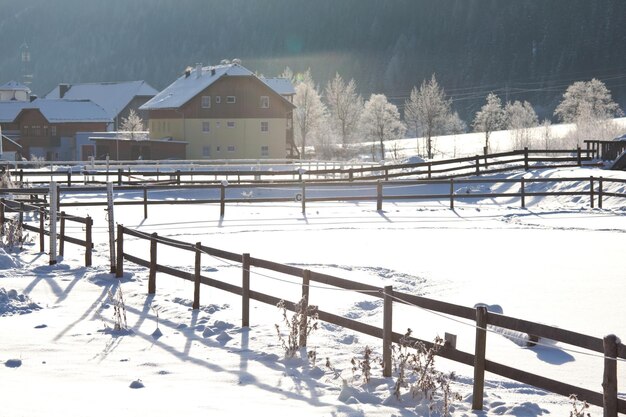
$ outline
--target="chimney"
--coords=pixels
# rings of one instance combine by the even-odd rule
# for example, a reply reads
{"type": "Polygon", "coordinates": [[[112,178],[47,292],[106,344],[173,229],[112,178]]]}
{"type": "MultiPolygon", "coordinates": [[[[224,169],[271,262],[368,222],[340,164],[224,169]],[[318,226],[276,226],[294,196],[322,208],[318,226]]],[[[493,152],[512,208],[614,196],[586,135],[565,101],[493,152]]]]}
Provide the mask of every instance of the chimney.
{"type": "Polygon", "coordinates": [[[71,87],[70,84],[59,84],[59,98],[64,98],[65,95],[70,88],[71,87]]]}
{"type": "Polygon", "coordinates": [[[196,78],[199,79],[201,77],[202,73],[202,65],[201,63],[197,63],[196,66],[196,78]]]}
{"type": "Polygon", "coordinates": [[[34,101],[38,98],[38,96],[34,94],[31,94],[29,98],[31,103],[34,101]]]}

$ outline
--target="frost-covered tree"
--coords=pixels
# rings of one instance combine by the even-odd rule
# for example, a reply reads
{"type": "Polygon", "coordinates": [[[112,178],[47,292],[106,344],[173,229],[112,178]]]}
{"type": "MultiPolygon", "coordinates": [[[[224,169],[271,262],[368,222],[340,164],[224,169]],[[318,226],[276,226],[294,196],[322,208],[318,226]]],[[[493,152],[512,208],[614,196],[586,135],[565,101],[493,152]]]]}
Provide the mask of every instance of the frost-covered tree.
{"type": "Polygon", "coordinates": [[[145,130],[143,121],[139,115],[132,109],[129,112],[128,117],[122,119],[122,122],[120,126],[120,130],[125,133],[123,134],[131,139],[134,139],[137,133],[145,130]]]}
{"type": "Polygon", "coordinates": [[[508,101],[504,107],[505,115],[505,127],[511,131],[516,149],[520,149],[525,147],[529,147],[531,142],[531,128],[538,126],[538,117],[531,104],[525,100],[524,102],[516,101],[512,103],[508,101]]]}
{"type": "Polygon", "coordinates": [[[293,103],[296,107],[293,113],[294,117],[295,131],[296,137],[301,146],[301,158],[305,160],[305,153],[308,137],[319,128],[326,113],[326,109],[321,100],[320,93],[315,85],[309,69],[303,74],[299,74],[296,78],[295,94],[293,103]]]}
{"type": "Polygon", "coordinates": [[[340,139],[343,149],[350,142],[355,133],[358,126],[359,117],[363,107],[363,100],[356,90],[356,82],[352,79],[346,84],[338,72],[333,79],[329,81],[325,89],[325,99],[329,113],[329,119],[333,130],[340,139]]]}
{"type": "Polygon", "coordinates": [[[604,83],[596,79],[590,81],[578,81],[569,86],[563,95],[563,99],[555,110],[554,115],[558,117],[562,122],[569,123],[578,123],[588,120],[603,120],[624,115],[618,104],[613,101],[610,92],[606,87],[604,83]]]}
{"type": "Polygon", "coordinates": [[[427,155],[430,160],[433,156],[433,150],[432,137],[437,135],[444,134],[447,127],[451,126],[451,122],[454,115],[451,110],[451,100],[446,98],[444,90],[438,84],[434,74],[433,74],[430,81],[422,83],[419,90],[415,87],[411,91],[410,97],[405,103],[405,121],[416,133],[421,132],[424,136],[426,143],[427,155]]]}
{"type": "Polygon", "coordinates": [[[500,98],[491,92],[486,99],[486,103],[482,106],[481,110],[476,113],[473,123],[474,131],[479,132],[485,132],[485,147],[488,153],[489,151],[489,139],[492,132],[503,128],[505,119],[505,112],[502,107],[500,98]]]}
{"type": "Polygon", "coordinates": [[[381,159],[385,159],[385,149],[384,142],[390,140],[402,138],[406,130],[405,126],[400,120],[399,112],[396,106],[388,102],[386,96],[382,94],[372,94],[364,106],[360,121],[361,128],[365,136],[373,142],[372,147],[372,156],[374,159],[374,144],[377,140],[380,145],[381,159]]]}

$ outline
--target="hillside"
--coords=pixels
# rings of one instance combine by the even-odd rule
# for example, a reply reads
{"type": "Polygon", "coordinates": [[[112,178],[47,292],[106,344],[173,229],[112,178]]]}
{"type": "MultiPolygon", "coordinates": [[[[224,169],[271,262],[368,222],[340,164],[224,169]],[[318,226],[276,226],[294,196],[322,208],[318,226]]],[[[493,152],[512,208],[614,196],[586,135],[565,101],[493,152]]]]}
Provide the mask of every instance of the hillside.
{"type": "Polygon", "coordinates": [[[60,82],[114,81],[144,79],[158,89],[164,88],[188,65],[217,63],[224,58],[241,58],[247,67],[267,75],[279,74],[287,65],[298,72],[310,67],[316,80],[323,85],[337,70],[346,78],[355,78],[363,95],[382,91],[398,103],[402,103],[412,87],[434,72],[455,100],[454,106],[467,121],[492,89],[506,99],[529,99],[542,116],[550,115],[566,86],[575,80],[597,77],[605,81],[622,107],[626,107],[626,57],[621,46],[626,40],[626,3],[619,0],[571,0],[506,2],[482,0],[398,0],[392,1],[354,0],[266,0],[262,2],[203,0],[58,0],[23,0],[19,2],[0,1],[0,32],[4,40],[0,46],[0,82],[21,77],[20,46],[27,42],[31,54],[34,92],[42,96],[60,82]]]}

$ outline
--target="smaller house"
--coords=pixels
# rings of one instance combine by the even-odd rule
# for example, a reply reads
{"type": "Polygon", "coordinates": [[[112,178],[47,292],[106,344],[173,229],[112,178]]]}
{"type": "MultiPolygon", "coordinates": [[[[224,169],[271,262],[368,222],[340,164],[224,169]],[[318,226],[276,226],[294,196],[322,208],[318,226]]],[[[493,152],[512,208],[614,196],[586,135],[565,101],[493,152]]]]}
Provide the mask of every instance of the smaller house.
{"type": "Polygon", "coordinates": [[[29,102],[31,99],[31,90],[25,85],[21,83],[15,81],[11,81],[1,86],[0,87],[0,101],[10,101],[29,102]]]}
{"type": "Polygon", "coordinates": [[[89,100],[101,107],[112,121],[107,130],[114,131],[118,130],[123,120],[128,117],[130,110],[134,110],[144,121],[147,121],[148,113],[140,110],[139,107],[148,101],[159,92],[144,81],[129,81],[127,82],[112,82],[69,84],[60,84],[44,96],[48,99],[89,100]]]}

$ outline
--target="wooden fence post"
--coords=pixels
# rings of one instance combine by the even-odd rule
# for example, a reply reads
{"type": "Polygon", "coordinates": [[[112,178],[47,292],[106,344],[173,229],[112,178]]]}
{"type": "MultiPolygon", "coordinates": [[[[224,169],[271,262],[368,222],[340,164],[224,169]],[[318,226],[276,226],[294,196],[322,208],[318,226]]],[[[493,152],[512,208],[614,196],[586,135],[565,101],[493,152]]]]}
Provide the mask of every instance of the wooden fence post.
{"type": "Polygon", "coordinates": [[[118,168],[118,186],[122,186],[122,169],[120,168],[118,168]]]}
{"type": "Polygon", "coordinates": [[[201,270],[201,242],[197,242],[195,246],[195,271],[194,278],[194,297],[192,309],[197,310],[200,306],[200,288],[201,280],[200,282],[201,270]]]}
{"type": "Polygon", "coordinates": [[[24,210],[25,210],[23,201],[22,203],[21,201],[20,205],[18,217],[18,226],[21,230],[23,227],[23,222],[24,210]]]}
{"type": "Polygon", "coordinates": [[[383,291],[384,299],[383,333],[383,377],[391,377],[392,371],[392,324],[393,298],[392,300],[393,290],[392,286],[385,286],[383,291]]]}
{"type": "Polygon", "coordinates": [[[249,327],[249,310],[250,288],[250,254],[245,252],[242,256],[242,327],[249,327]]]}
{"type": "Polygon", "coordinates": [[[521,195],[521,207],[524,208],[526,207],[525,202],[525,180],[522,176],[521,181],[521,187],[520,191],[521,195]]]}
{"type": "Polygon", "coordinates": [[[377,183],[377,211],[382,211],[383,203],[383,185],[380,179],[377,183]]]}
{"type": "Polygon", "coordinates": [[[302,181],[301,186],[301,193],[302,197],[301,202],[301,211],[303,215],[306,215],[306,186],[305,181],[302,181]]]}
{"type": "Polygon", "coordinates": [[[117,255],[116,262],[117,260],[116,271],[116,277],[120,279],[123,275],[123,260],[124,256],[123,249],[123,239],[124,231],[123,225],[118,224],[117,229],[117,255]]]}
{"type": "Polygon", "coordinates": [[[602,209],[603,207],[603,177],[599,177],[598,196],[598,208],[602,209]]]}
{"type": "MultiPolygon", "coordinates": [[[[56,190],[57,191],[56,206],[54,209],[55,209],[57,213],[60,211],[61,203],[61,189],[60,185],[57,185],[56,190]]],[[[50,207],[50,212],[52,209],[52,207],[50,207]]]]}
{"type": "Polygon", "coordinates": [[[595,201],[594,182],[594,178],[592,175],[590,178],[590,206],[592,209],[595,208],[595,201]]]}
{"type": "Polygon", "coordinates": [[[602,386],[603,388],[603,417],[617,417],[618,413],[618,404],[617,365],[617,348],[618,340],[615,335],[608,335],[603,339],[604,351],[604,370],[602,386]]]}
{"type": "Polygon", "coordinates": [[[429,161],[427,168],[428,166],[428,179],[431,179],[432,177],[432,165],[429,161]]]}
{"type": "Polygon", "coordinates": [[[0,200],[0,226],[2,226],[5,222],[5,200],[6,199],[2,198],[0,200]]]}
{"type": "Polygon", "coordinates": [[[303,270],[302,294],[301,303],[302,319],[300,323],[299,347],[307,347],[307,337],[308,315],[310,279],[310,270],[303,270]]]}
{"type": "Polygon", "coordinates": [[[44,247],[45,229],[44,225],[45,213],[45,209],[42,207],[40,207],[39,212],[40,221],[39,228],[39,240],[40,252],[44,252],[45,248],[44,247]]]}
{"type": "Polygon", "coordinates": [[[62,211],[60,214],[60,223],[59,244],[59,256],[64,256],[64,252],[65,232],[65,223],[66,221],[65,212],[62,211]]]}
{"type": "Polygon", "coordinates": [[[478,175],[480,172],[480,156],[478,155],[477,154],[475,158],[477,160],[475,161],[476,167],[476,174],[478,175]]]}
{"type": "Polygon", "coordinates": [[[147,219],[148,215],[147,194],[148,195],[147,187],[144,186],[143,189],[143,196],[144,214],[144,219],[147,219]]]}
{"type": "Polygon", "coordinates": [[[454,180],[452,177],[450,180],[450,209],[454,210],[454,180]]]}
{"type": "MultiPolygon", "coordinates": [[[[93,244],[92,233],[93,221],[91,217],[87,215],[86,220],[86,243],[85,262],[85,266],[90,267],[92,264],[92,250],[93,244]]],[[[119,243],[118,246],[119,249],[119,243]]],[[[118,263],[119,265],[119,260],[118,263]]]]}
{"type": "Polygon", "coordinates": [[[353,171],[351,168],[349,171],[349,182],[353,182],[354,178],[353,177],[353,171]]]}
{"type": "Polygon", "coordinates": [[[578,166],[582,166],[582,162],[581,147],[579,146],[577,146],[577,164],[578,166]]]}
{"type": "Polygon", "coordinates": [[[181,180],[180,181],[181,174],[180,170],[176,170],[176,181],[178,186],[180,186],[181,180]]]}
{"type": "Polygon", "coordinates": [[[485,367],[486,340],[487,312],[487,308],[483,306],[478,306],[476,309],[476,334],[474,360],[474,376],[473,395],[472,410],[483,410],[484,379],[485,367]]]}
{"type": "Polygon", "coordinates": [[[68,187],[71,187],[72,183],[72,173],[71,168],[68,168],[67,175],[67,181],[68,187]]]}
{"type": "Polygon", "coordinates": [[[223,218],[225,214],[225,185],[222,183],[220,186],[220,218],[223,218]]]}
{"type": "Polygon", "coordinates": [[[525,147],[524,150],[524,168],[527,172],[529,169],[529,154],[528,147],[525,147]]]}
{"type": "MultiPolygon", "coordinates": [[[[149,270],[148,293],[151,294],[155,294],[156,288],[156,283],[157,261],[157,242],[158,234],[152,232],[150,242],[150,266],[149,270]]],[[[120,256],[118,253],[118,260],[120,256]]]]}

